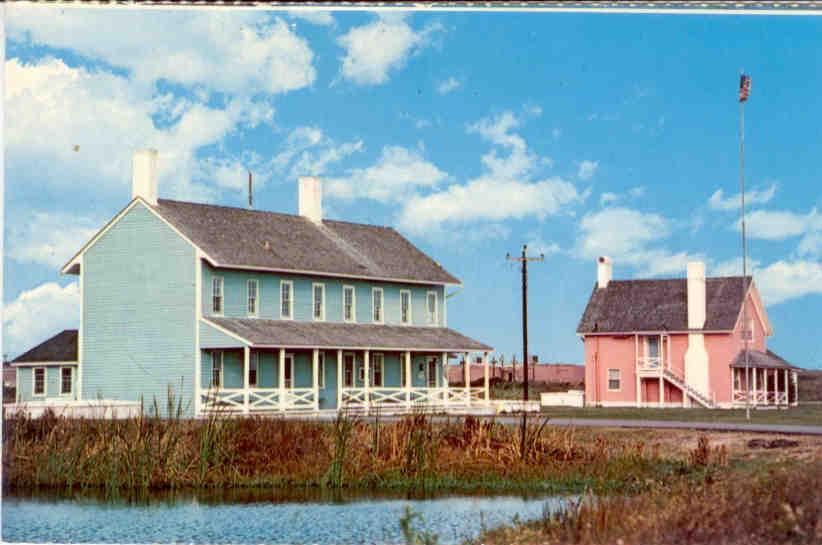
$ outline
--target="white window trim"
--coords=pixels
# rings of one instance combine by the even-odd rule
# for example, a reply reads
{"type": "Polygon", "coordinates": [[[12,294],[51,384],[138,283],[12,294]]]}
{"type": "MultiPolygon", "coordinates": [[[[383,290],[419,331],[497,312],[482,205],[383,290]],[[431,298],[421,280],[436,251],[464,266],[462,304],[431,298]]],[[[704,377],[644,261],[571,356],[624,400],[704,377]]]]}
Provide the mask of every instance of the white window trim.
{"type": "Polygon", "coordinates": [[[213,276],[211,284],[211,309],[212,315],[219,316],[223,316],[225,312],[225,301],[224,280],[222,276],[213,276]],[[219,281],[220,291],[220,310],[218,311],[214,310],[215,290],[215,281],[219,281]]]}
{"type": "Polygon", "coordinates": [[[607,370],[606,383],[608,391],[617,392],[621,391],[621,386],[622,382],[621,377],[621,369],[615,368],[608,368],[607,370]],[[616,371],[618,376],[619,388],[614,389],[610,387],[611,377],[611,371],[616,371]]]}
{"type": "Polygon", "coordinates": [[[60,392],[60,396],[70,396],[73,394],[74,384],[74,372],[73,367],[69,366],[59,366],[60,392]],[[69,391],[63,391],[63,370],[68,369],[70,373],[70,387],[69,391]]]}
{"type": "Polygon", "coordinates": [[[356,323],[356,290],[355,286],[351,285],[343,285],[342,292],[342,316],[343,322],[348,323],[356,323]],[[352,294],[351,313],[351,318],[346,320],[345,313],[345,294],[347,289],[350,289],[352,294]]]}
{"type": "Polygon", "coordinates": [[[293,389],[295,381],[295,364],[295,358],[293,353],[286,353],[284,359],[284,367],[289,370],[289,373],[283,373],[284,381],[284,387],[288,389],[293,389]],[[285,378],[287,374],[290,375],[290,379],[285,378]]]}
{"type": "Polygon", "coordinates": [[[279,299],[280,319],[292,320],[294,313],[294,292],[293,281],[287,280],[281,280],[280,284],[279,299]],[[283,312],[283,285],[289,285],[289,294],[290,298],[289,303],[289,314],[284,316],[283,312]]]}
{"type": "Polygon", "coordinates": [[[439,316],[438,315],[438,293],[432,290],[428,290],[426,294],[426,317],[429,325],[437,325],[439,316]],[[434,307],[433,320],[429,307],[429,298],[432,294],[434,297],[434,307]]]}
{"type": "Polygon", "coordinates": [[[380,388],[384,388],[385,378],[384,372],[385,370],[385,364],[384,353],[372,353],[370,359],[370,367],[369,379],[371,382],[371,387],[380,388]],[[377,360],[379,360],[379,364],[381,383],[376,385],[375,378],[376,374],[374,371],[376,367],[377,360]]]}
{"type": "Polygon", "coordinates": [[[411,290],[405,289],[400,289],[400,323],[403,325],[409,325],[413,324],[412,306],[412,294],[411,290]],[[403,294],[408,296],[407,320],[403,322],[402,309],[402,304],[403,294]]]}
{"type": "Polygon", "coordinates": [[[247,316],[252,317],[258,317],[259,315],[260,300],[259,295],[260,291],[259,286],[259,280],[255,278],[247,279],[246,307],[247,316]],[[253,283],[255,287],[254,294],[254,306],[255,304],[254,312],[249,312],[249,303],[251,299],[250,295],[251,295],[250,287],[253,283]]]}
{"type": "Polygon", "coordinates": [[[249,356],[249,387],[258,387],[260,378],[259,373],[260,369],[259,352],[251,349],[249,356]],[[252,366],[252,363],[254,363],[255,375],[255,379],[254,383],[251,382],[250,377],[250,370],[252,366]]]}
{"type": "Polygon", "coordinates": [[[47,394],[47,372],[46,367],[33,367],[32,370],[32,397],[45,397],[47,394]],[[38,370],[42,370],[43,374],[43,390],[40,394],[36,392],[36,375],[38,370]]]}
{"type": "Polygon", "coordinates": [[[384,292],[383,288],[374,287],[372,290],[371,319],[372,323],[383,324],[385,321],[385,309],[384,292]],[[375,306],[375,302],[376,300],[374,295],[376,292],[380,292],[380,320],[374,320],[375,306]]]}
{"type": "Polygon", "coordinates": [[[326,360],[324,351],[318,351],[318,389],[326,389],[325,372],[325,362],[326,360]]]}
{"type": "Polygon", "coordinates": [[[224,382],[225,378],[224,371],[224,355],[222,350],[211,350],[211,373],[209,381],[209,388],[215,388],[220,389],[224,387],[224,382]],[[219,355],[219,370],[220,378],[219,385],[215,385],[213,380],[214,374],[215,363],[217,355],[219,355]]]}
{"type": "Polygon", "coordinates": [[[325,321],[326,317],[326,289],[324,283],[312,283],[311,307],[312,317],[313,321],[325,321]],[[315,308],[316,303],[315,298],[316,295],[315,291],[317,287],[320,287],[322,292],[321,305],[321,314],[320,318],[316,317],[315,308]]]}

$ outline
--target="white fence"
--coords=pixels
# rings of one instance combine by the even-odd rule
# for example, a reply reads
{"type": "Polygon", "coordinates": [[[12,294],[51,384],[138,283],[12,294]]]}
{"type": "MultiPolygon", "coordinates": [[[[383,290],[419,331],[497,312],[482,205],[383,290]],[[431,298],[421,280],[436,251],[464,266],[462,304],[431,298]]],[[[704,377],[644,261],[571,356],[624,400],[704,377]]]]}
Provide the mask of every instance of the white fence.
{"type": "Polygon", "coordinates": [[[291,410],[302,411],[318,410],[318,392],[312,388],[255,388],[251,389],[233,388],[221,388],[202,391],[200,395],[203,412],[240,413],[266,412],[291,410]]]}
{"type": "Polygon", "coordinates": [[[440,387],[414,388],[395,388],[375,387],[367,389],[360,387],[356,388],[351,387],[341,389],[342,407],[352,407],[365,408],[369,407],[392,408],[431,407],[467,407],[485,403],[485,392],[483,387],[472,387],[468,389],[457,387],[452,388],[440,387]]]}
{"type": "Polygon", "coordinates": [[[559,406],[582,407],[584,406],[584,391],[580,390],[569,390],[565,392],[544,392],[540,394],[540,401],[542,406],[559,406]]]}
{"type": "Polygon", "coordinates": [[[141,402],[113,400],[101,400],[73,401],[56,399],[38,401],[7,403],[3,405],[4,416],[9,417],[23,415],[33,418],[37,418],[43,415],[49,409],[57,416],[63,416],[69,418],[107,419],[124,419],[139,415],[141,411],[141,402]]]}

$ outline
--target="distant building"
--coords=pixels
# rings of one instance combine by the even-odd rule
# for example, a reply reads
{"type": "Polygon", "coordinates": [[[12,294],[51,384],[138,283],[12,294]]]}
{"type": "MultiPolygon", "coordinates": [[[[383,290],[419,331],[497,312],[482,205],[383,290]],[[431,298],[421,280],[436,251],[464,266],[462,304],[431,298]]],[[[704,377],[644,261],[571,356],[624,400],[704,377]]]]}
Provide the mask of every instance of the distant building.
{"type": "Polygon", "coordinates": [[[767,348],[767,338],[774,333],[753,279],[743,284],[743,277],[705,277],[705,265],[700,262],[688,263],[686,279],[611,280],[611,262],[606,256],[598,259],[598,278],[577,330],[584,343],[585,361],[585,399],[587,405],[610,406],[665,406],[744,407],[749,399],[752,405],[795,405],[797,401],[797,369],[767,348]],[[748,364],[751,380],[746,380],[744,336],[748,338],[748,364]]]}
{"type": "MultiPolygon", "coordinates": [[[[580,384],[584,382],[585,372],[585,365],[561,363],[541,363],[533,360],[529,365],[529,380],[533,382],[558,383],[580,384]]],[[[497,379],[509,382],[523,382],[523,364],[501,364],[492,359],[489,372],[492,379],[497,379]]],[[[464,362],[457,368],[453,367],[449,369],[448,380],[452,383],[464,383],[464,362]]],[[[483,379],[483,365],[476,361],[470,364],[470,374],[472,383],[483,379]]]]}

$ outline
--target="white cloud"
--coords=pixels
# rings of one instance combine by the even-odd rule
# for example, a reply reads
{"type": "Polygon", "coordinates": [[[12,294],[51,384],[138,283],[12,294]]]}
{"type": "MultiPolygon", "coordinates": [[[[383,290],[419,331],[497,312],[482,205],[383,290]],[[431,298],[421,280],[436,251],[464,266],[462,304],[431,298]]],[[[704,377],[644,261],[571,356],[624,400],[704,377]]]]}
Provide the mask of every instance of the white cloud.
{"type": "MultiPolygon", "coordinates": [[[[512,131],[521,125],[521,121],[510,110],[495,116],[484,118],[468,126],[466,131],[478,134],[484,139],[498,147],[508,150],[508,156],[500,157],[497,149],[492,149],[482,157],[481,161],[488,171],[488,177],[510,180],[528,176],[533,172],[540,163],[540,158],[528,150],[527,144],[523,137],[512,131]]],[[[545,157],[541,161],[546,164],[551,164],[551,158],[545,157]]]]}
{"type": "MultiPolygon", "coordinates": [[[[731,211],[740,209],[740,193],[724,198],[723,189],[717,189],[709,199],[708,204],[711,209],[723,211],[731,211]]],[[[770,201],[774,196],[778,187],[776,183],[772,183],[767,189],[746,191],[745,195],[746,203],[746,207],[758,204],[764,204],[770,201]]]]}
{"type": "Polygon", "coordinates": [[[631,198],[639,198],[643,196],[645,192],[645,187],[643,186],[637,186],[632,188],[631,188],[628,193],[631,198]]]}
{"type": "Polygon", "coordinates": [[[765,303],[773,305],[811,294],[822,294],[822,266],[819,262],[803,260],[793,261],[786,261],[780,260],[765,267],[754,271],[754,277],[765,303]]]}
{"type": "Polygon", "coordinates": [[[552,133],[552,137],[555,141],[557,140],[561,137],[562,131],[560,128],[556,127],[552,130],[551,135],[552,133]]]}
{"type": "Polygon", "coordinates": [[[588,180],[592,178],[595,174],[598,168],[598,161],[582,160],[579,165],[577,175],[581,180],[588,180]]]}
{"type": "MultiPolygon", "coordinates": [[[[747,215],[746,220],[746,228],[748,235],[754,238],[769,240],[780,240],[801,235],[821,220],[814,209],[807,215],[796,214],[792,212],[757,210],[747,215]]],[[[735,229],[740,230],[740,220],[735,223],[735,229]]]]}
{"type": "Polygon", "coordinates": [[[159,191],[162,196],[207,199],[214,196],[214,187],[210,183],[191,181],[204,167],[196,156],[197,149],[218,143],[237,128],[271,122],[273,111],[267,104],[240,98],[229,101],[223,109],[209,107],[199,103],[151,96],[150,91],[131,84],[128,79],[108,72],[69,67],[61,60],[46,58],[34,64],[25,64],[15,58],[6,61],[6,154],[9,177],[14,183],[21,183],[28,175],[39,184],[45,182],[69,190],[106,190],[127,194],[130,182],[131,154],[136,149],[153,147],[159,150],[159,191]],[[174,118],[174,122],[161,128],[156,127],[151,116],[165,113],[174,118]]]}
{"type": "Polygon", "coordinates": [[[433,33],[442,29],[440,25],[430,25],[418,31],[413,29],[404,19],[401,14],[385,13],[369,24],[352,28],[344,35],[338,38],[338,42],[345,50],[345,55],[342,61],[341,76],[359,85],[376,85],[385,83],[389,77],[389,72],[403,67],[409,56],[423,49],[429,45],[433,33]]]}
{"type": "Polygon", "coordinates": [[[15,221],[7,225],[9,236],[7,256],[20,263],[32,263],[57,268],[65,264],[84,242],[90,239],[96,232],[101,224],[84,217],[77,217],[63,213],[34,212],[27,216],[25,221],[15,221]]]}
{"type": "Polygon", "coordinates": [[[610,192],[606,192],[600,195],[600,205],[604,207],[615,202],[619,200],[619,196],[617,194],[610,192]]]}
{"type": "Polygon", "coordinates": [[[457,79],[452,76],[447,79],[441,82],[437,86],[437,92],[444,95],[454,91],[461,86],[461,82],[457,79]]]}
{"type": "Polygon", "coordinates": [[[188,86],[197,86],[216,91],[250,96],[257,93],[281,93],[305,87],[314,81],[313,53],[305,40],[296,35],[283,20],[257,12],[219,12],[215,10],[192,11],[188,10],[166,11],[130,9],[68,9],[57,12],[50,6],[15,6],[5,10],[11,40],[32,42],[72,50],[84,56],[129,70],[132,79],[146,86],[162,79],[188,86]]]}
{"type": "Polygon", "coordinates": [[[345,177],[329,178],[325,181],[324,190],[327,195],[342,199],[366,198],[381,202],[401,202],[408,198],[418,188],[434,188],[449,176],[433,164],[425,160],[418,152],[398,146],[385,146],[375,164],[366,168],[359,168],[349,171],[345,177]]]}
{"type": "Polygon", "coordinates": [[[53,281],[23,292],[12,302],[5,306],[3,311],[4,343],[4,351],[13,356],[25,351],[63,329],[76,328],[79,321],[80,296],[78,282],[73,282],[62,287],[53,281]]]}
{"type": "Polygon", "coordinates": [[[328,26],[332,26],[335,24],[335,20],[332,15],[331,12],[312,9],[292,9],[288,11],[290,17],[301,19],[315,25],[328,26]]]}
{"type": "Polygon", "coordinates": [[[655,276],[671,274],[681,274],[686,268],[687,262],[699,258],[684,252],[673,253],[659,245],[671,234],[669,221],[657,214],[643,212],[623,207],[613,207],[585,215],[580,222],[580,231],[575,250],[578,257],[591,260],[603,255],[611,257],[616,266],[627,265],[636,268],[641,276],[655,276]]]}
{"type": "Polygon", "coordinates": [[[547,257],[548,256],[561,252],[560,246],[555,242],[547,242],[538,236],[527,243],[529,253],[532,252],[537,254],[541,254],[547,257]]]}

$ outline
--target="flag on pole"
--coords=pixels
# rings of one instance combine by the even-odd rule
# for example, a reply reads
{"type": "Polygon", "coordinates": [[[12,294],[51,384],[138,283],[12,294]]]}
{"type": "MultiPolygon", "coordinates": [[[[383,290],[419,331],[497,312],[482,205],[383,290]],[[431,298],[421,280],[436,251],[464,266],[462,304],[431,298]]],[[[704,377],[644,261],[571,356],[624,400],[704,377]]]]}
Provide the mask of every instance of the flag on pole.
{"type": "Polygon", "coordinates": [[[740,79],[739,100],[741,102],[745,102],[749,97],[751,86],[751,79],[749,75],[742,74],[740,79]]]}

